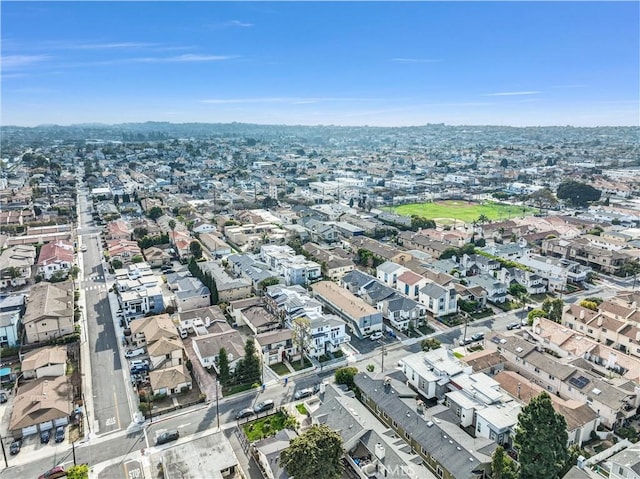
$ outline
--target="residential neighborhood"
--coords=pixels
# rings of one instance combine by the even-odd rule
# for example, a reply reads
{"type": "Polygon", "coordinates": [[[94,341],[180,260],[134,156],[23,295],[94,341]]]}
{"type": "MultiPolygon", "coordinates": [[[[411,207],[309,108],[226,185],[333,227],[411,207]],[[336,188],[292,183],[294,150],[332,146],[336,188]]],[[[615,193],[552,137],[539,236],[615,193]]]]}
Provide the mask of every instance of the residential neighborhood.
{"type": "Polygon", "coordinates": [[[499,128],[485,127],[472,134],[453,126],[437,133],[435,126],[375,132],[379,140],[372,141],[367,128],[332,128],[317,142],[311,128],[239,126],[209,136],[163,125],[138,125],[139,140],[118,129],[60,130],[57,141],[34,143],[47,129],[2,128],[8,140],[2,151],[0,254],[0,342],[2,346],[0,437],[9,454],[5,466],[28,468],[24,457],[44,458],[68,449],[84,458],[97,437],[146,437],[132,451],[99,459],[91,477],[117,477],[115,457],[127,457],[125,470],[144,474],[161,463],[167,478],[194,467],[188,458],[211,447],[227,456],[205,458],[224,477],[292,478],[279,461],[306,434],[328,426],[342,440],[344,478],[391,477],[477,479],[494,477],[494,457],[503,453],[508,467],[525,467],[527,459],[520,432],[529,410],[543,400],[562,423],[563,446],[573,455],[559,477],[636,477],[619,471],[636,471],[640,420],[640,178],[639,153],[636,128],[608,128],[608,142],[591,145],[592,131],[550,129],[535,133],[523,128],[518,138],[499,128]],[[599,191],[598,199],[585,202],[558,194],[568,181],[599,191]],[[252,436],[264,417],[283,422],[279,429],[252,436]],[[70,134],[84,134],[82,142],[71,142],[70,134]],[[351,369],[351,380],[338,379],[351,369]]]}

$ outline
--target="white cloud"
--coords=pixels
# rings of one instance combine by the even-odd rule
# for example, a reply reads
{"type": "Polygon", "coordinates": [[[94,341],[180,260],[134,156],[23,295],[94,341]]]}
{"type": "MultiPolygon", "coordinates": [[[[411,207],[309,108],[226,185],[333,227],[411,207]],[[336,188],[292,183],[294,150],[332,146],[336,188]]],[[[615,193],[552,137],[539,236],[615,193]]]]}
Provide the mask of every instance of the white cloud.
{"type": "Polygon", "coordinates": [[[398,99],[383,98],[368,98],[346,97],[256,97],[252,98],[203,99],[199,102],[209,104],[248,104],[271,103],[285,103],[297,105],[310,104],[325,102],[365,102],[388,101],[393,101],[398,99]]]}
{"type": "Polygon", "coordinates": [[[509,92],[505,92],[489,93],[482,96],[511,96],[532,95],[536,95],[542,93],[541,91],[513,91],[509,92]]]}
{"type": "Polygon", "coordinates": [[[242,22],[238,20],[234,20],[227,22],[226,26],[233,26],[245,28],[251,27],[254,25],[253,24],[245,22],[242,22]]]}
{"type": "Polygon", "coordinates": [[[3,68],[7,69],[25,67],[37,63],[48,60],[50,57],[46,55],[8,55],[0,57],[0,61],[3,68]]]}
{"type": "Polygon", "coordinates": [[[99,43],[71,44],[65,47],[67,48],[74,49],[118,49],[141,48],[147,48],[156,47],[160,45],[156,43],[130,42],[111,42],[109,43],[99,43]]]}
{"type": "Polygon", "coordinates": [[[152,59],[152,61],[165,62],[201,62],[216,61],[227,60],[235,57],[232,56],[220,55],[190,54],[184,54],[179,56],[159,58],[152,59]]]}

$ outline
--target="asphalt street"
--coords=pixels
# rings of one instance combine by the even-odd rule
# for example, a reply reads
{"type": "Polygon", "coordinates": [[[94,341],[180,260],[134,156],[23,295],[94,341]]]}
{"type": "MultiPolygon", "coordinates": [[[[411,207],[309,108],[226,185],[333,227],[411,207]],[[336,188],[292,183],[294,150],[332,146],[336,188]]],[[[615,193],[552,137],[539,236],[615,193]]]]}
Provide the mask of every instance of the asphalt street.
{"type": "MultiPolygon", "coordinates": [[[[87,250],[82,255],[84,274],[79,285],[83,289],[86,302],[84,312],[86,319],[90,357],[94,423],[89,425],[90,433],[94,435],[117,431],[128,427],[132,417],[129,405],[118,342],[109,301],[99,234],[88,232],[81,236],[80,242],[87,246],[87,250]]],[[[92,219],[86,193],[80,193],[80,225],[84,227],[92,225],[92,219]]]]}

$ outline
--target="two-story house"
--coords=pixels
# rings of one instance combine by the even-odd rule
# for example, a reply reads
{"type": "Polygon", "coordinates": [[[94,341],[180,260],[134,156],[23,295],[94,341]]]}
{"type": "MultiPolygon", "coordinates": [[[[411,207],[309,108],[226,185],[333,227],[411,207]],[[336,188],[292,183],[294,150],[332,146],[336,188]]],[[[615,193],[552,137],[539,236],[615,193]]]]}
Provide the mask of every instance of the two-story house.
{"type": "Polygon", "coordinates": [[[63,241],[44,243],[41,247],[37,265],[38,269],[38,274],[42,276],[45,280],[49,281],[55,273],[58,276],[62,275],[62,278],[65,278],[73,265],[74,257],[73,247],[71,243],[63,241]]]}
{"type": "Polygon", "coordinates": [[[46,341],[74,333],[74,297],[72,280],[56,283],[41,282],[34,285],[31,290],[26,305],[26,310],[22,319],[22,323],[25,331],[27,343],[34,343],[46,341]]]}
{"type": "Polygon", "coordinates": [[[429,314],[437,318],[457,313],[457,301],[458,295],[455,287],[452,283],[448,286],[442,286],[434,282],[429,282],[420,289],[418,298],[420,303],[423,304],[429,314]]]}

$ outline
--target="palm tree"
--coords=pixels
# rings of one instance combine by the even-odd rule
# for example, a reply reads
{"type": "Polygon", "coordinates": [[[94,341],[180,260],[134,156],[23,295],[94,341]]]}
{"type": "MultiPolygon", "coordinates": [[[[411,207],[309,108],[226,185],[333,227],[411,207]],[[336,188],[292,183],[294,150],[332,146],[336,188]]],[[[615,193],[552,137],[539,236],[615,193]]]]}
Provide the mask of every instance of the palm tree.
{"type": "Polygon", "coordinates": [[[175,247],[175,242],[174,233],[176,226],[176,222],[173,218],[168,221],[168,225],[171,230],[172,234],[172,238],[171,239],[175,247]]]}
{"type": "Polygon", "coordinates": [[[479,223],[482,225],[483,225],[488,222],[489,222],[489,218],[484,214],[482,214],[478,217],[477,222],[479,223]]]}

